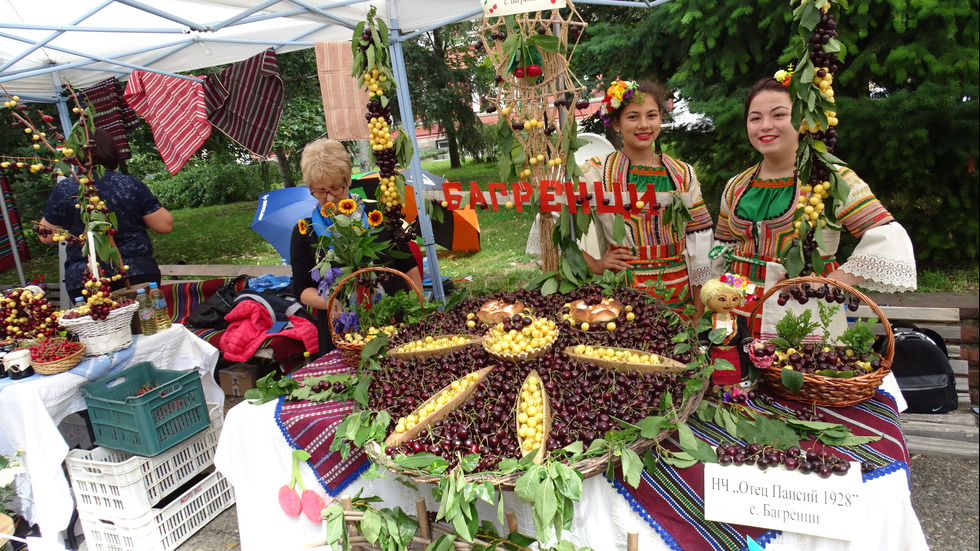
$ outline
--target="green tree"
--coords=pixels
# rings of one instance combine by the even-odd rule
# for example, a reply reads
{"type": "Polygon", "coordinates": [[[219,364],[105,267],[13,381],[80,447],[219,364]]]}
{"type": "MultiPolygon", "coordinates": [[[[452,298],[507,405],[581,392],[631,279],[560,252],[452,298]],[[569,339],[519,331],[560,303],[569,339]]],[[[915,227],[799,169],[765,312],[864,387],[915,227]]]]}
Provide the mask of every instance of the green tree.
{"type": "MultiPolygon", "coordinates": [[[[836,152],[870,183],[874,191],[911,234],[921,266],[976,263],[978,256],[980,189],[976,167],[979,137],[978,127],[978,12],[975,0],[956,0],[939,4],[928,0],[873,0],[853,4],[837,16],[839,38],[848,51],[834,85],[837,99],[840,137],[836,152]]],[[[725,180],[759,159],[744,138],[742,107],[746,91],[755,80],[791,63],[799,47],[791,13],[793,6],[781,0],[763,0],[750,4],[733,0],[698,0],[667,4],[646,12],[594,10],[584,40],[576,54],[575,72],[589,76],[659,79],[689,101],[690,110],[706,114],[711,123],[665,131],[664,141],[680,158],[696,164],[708,201],[716,201],[725,180]]]]}
{"type": "Polygon", "coordinates": [[[284,110],[272,149],[285,187],[291,187],[297,185],[295,176],[299,171],[299,153],[306,144],[327,133],[325,125],[321,92],[319,84],[315,54],[312,48],[278,55],[280,70],[285,89],[284,110]]]}
{"type": "Polygon", "coordinates": [[[451,168],[460,168],[460,132],[478,122],[472,106],[474,93],[479,94],[487,89],[490,77],[471,46],[474,37],[468,33],[471,23],[460,23],[426,32],[420,35],[414,40],[405,43],[406,72],[411,83],[411,100],[415,117],[425,126],[437,125],[442,128],[448,141],[451,168]]]}

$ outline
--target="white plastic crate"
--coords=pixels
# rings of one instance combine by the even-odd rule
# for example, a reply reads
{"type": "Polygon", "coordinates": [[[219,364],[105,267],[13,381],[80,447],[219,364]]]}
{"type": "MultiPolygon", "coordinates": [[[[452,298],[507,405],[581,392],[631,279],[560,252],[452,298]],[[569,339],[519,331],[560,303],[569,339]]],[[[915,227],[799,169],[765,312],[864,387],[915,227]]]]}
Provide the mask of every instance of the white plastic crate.
{"type": "Polygon", "coordinates": [[[176,548],[219,514],[234,503],[234,492],[229,482],[218,472],[214,472],[161,509],[151,509],[140,518],[127,520],[94,516],[79,510],[79,517],[88,551],[170,551],[176,548]]]}
{"type": "Polygon", "coordinates": [[[208,404],[211,423],[209,428],[168,450],[153,457],[138,456],[127,452],[100,447],[89,450],[72,450],[65,459],[76,501],[77,509],[82,512],[118,519],[141,517],[163,498],[212,464],[223,421],[222,408],[217,404],[208,404]]]}

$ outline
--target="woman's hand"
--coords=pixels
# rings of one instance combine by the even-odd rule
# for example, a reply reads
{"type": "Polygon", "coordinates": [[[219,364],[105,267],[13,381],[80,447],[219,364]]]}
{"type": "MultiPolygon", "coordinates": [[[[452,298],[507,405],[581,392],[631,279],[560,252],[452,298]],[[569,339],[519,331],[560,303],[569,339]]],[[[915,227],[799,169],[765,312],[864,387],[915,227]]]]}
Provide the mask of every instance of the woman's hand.
{"type": "MultiPolygon", "coordinates": [[[[301,303],[319,310],[326,310],[329,302],[328,298],[321,297],[318,293],[317,287],[309,287],[302,290],[299,297],[301,303]]],[[[340,301],[335,301],[335,307],[341,306],[340,301]]]]}
{"type": "Polygon", "coordinates": [[[592,272],[597,275],[601,275],[604,271],[609,270],[616,272],[628,269],[628,262],[640,259],[633,255],[627,247],[616,247],[609,245],[605,254],[600,259],[595,259],[586,254],[585,257],[589,265],[592,272]]]}
{"type": "Polygon", "coordinates": [[[853,287],[859,285],[865,281],[865,278],[851,274],[842,270],[838,269],[826,275],[827,279],[833,280],[853,287]]]}
{"type": "MultiPolygon", "coordinates": [[[[45,244],[49,244],[54,243],[54,233],[48,233],[44,235],[39,234],[38,232],[37,236],[41,243],[45,244]]],[[[49,222],[42,217],[39,223],[40,226],[51,230],[55,232],[61,229],[61,228],[49,222]]]]}

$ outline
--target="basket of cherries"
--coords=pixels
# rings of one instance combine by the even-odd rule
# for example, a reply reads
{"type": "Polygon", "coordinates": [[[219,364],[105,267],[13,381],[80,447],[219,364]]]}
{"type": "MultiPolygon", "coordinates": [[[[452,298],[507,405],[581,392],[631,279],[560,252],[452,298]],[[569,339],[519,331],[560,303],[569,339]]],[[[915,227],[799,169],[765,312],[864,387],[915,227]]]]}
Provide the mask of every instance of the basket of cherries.
{"type": "Polygon", "coordinates": [[[767,299],[778,293],[777,302],[781,307],[791,299],[804,304],[810,300],[842,304],[846,302],[849,310],[855,311],[860,301],[866,303],[877,317],[858,321],[832,341],[826,334],[822,341],[812,335],[823,322],[825,332],[836,307],[821,306],[820,323],[810,319],[810,309],[796,315],[790,310],[776,325],[777,337],[753,340],[749,356],[753,364],[761,370],[761,377],[778,395],[796,401],[831,407],[851,406],[871,398],[883,379],[890,371],[894,353],[894,340],[890,323],[877,305],[861,292],[843,283],[819,277],[808,276],[783,281],[769,289],[757,303],[748,321],[751,326],[767,299]],[[881,353],[874,352],[875,337],[873,326],[880,322],[883,326],[886,346],[881,353]]]}

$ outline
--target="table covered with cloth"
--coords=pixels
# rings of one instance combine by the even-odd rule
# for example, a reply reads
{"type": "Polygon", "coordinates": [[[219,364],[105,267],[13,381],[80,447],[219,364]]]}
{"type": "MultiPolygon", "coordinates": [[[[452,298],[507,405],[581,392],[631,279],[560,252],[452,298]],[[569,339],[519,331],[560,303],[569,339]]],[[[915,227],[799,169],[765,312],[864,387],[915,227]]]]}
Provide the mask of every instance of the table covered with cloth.
{"type": "Polygon", "coordinates": [[[179,324],[151,336],[134,336],[134,343],[127,349],[86,359],[74,368],[63,373],[47,376],[38,375],[18,381],[5,380],[0,389],[0,453],[11,455],[19,449],[23,451],[23,462],[27,472],[17,480],[17,492],[20,499],[19,512],[25,519],[40,526],[45,541],[53,548],[61,548],[61,534],[68,526],[75,505],[62,465],[70,449],[57,425],[72,413],[87,409],[80,391],[82,386],[100,378],[118,373],[128,366],[147,361],[162,369],[185,371],[196,370],[201,374],[204,393],[208,402],[223,404],[224,394],[214,381],[213,374],[219,351],[179,324]]]}
{"type": "MultiPolygon", "coordinates": [[[[611,481],[600,475],[585,480],[581,502],[576,504],[572,529],[564,536],[576,544],[597,549],[625,549],[627,533],[638,532],[641,549],[708,550],[746,549],[747,534],[767,550],[783,549],[806,550],[882,549],[890,551],[928,549],[910,499],[909,458],[893,398],[880,391],[869,401],[849,408],[821,408],[829,421],[845,424],[857,435],[883,435],[879,441],[856,448],[836,449],[836,453],[856,461],[870,461],[879,467],[862,478],[871,507],[866,529],[853,542],[714,522],[703,520],[704,464],[678,470],[662,463],[655,472],[644,472],[639,488],[630,488],[619,478],[611,481]]],[[[369,467],[367,456],[359,449],[343,459],[328,450],[338,423],[354,407],[351,402],[317,403],[279,400],[260,405],[240,404],[228,413],[215,457],[215,464],[235,487],[242,549],[246,551],[271,548],[298,548],[323,540],[323,528],[301,516],[293,519],[282,512],[277,501],[278,489],[290,480],[292,451],[300,446],[312,455],[300,468],[306,488],[316,490],[326,502],[343,494],[378,495],[386,506],[413,512],[415,498],[424,497],[431,512],[439,508],[430,495],[431,485],[418,484],[418,492],[396,480],[396,474],[382,470],[386,478],[366,479],[360,476],[369,467]]],[[[335,351],[293,374],[298,378],[346,372],[348,368],[335,351]]],[[[736,441],[715,424],[692,418],[688,421],[697,437],[713,445],[736,441]]],[[[533,535],[530,507],[510,492],[504,492],[505,506],[517,512],[519,531],[533,535]]],[[[761,410],[793,410],[800,405],[779,398],[770,406],[754,400],[749,406],[761,410]]],[[[495,519],[497,509],[481,502],[478,506],[482,518],[495,519]]]]}

